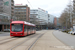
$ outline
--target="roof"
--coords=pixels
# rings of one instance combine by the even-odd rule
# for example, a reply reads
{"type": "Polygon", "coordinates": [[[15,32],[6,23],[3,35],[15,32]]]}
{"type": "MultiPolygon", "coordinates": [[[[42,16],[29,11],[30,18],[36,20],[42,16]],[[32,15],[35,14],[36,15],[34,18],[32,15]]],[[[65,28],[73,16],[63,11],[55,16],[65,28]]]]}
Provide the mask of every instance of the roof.
{"type": "Polygon", "coordinates": [[[13,21],[10,23],[21,23],[32,26],[36,26],[37,25],[24,21],[13,21]]]}
{"type": "Polygon", "coordinates": [[[35,26],[36,25],[25,21],[24,20],[24,24],[31,25],[31,26],[35,26]]]}

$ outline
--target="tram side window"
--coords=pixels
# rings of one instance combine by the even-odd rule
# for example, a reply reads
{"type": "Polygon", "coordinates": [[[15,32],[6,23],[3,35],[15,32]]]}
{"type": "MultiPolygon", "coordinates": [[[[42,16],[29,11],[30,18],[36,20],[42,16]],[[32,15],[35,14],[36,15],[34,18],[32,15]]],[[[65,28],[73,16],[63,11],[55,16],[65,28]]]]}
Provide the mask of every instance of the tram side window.
{"type": "Polygon", "coordinates": [[[27,26],[28,31],[30,31],[30,26],[27,26]]]}
{"type": "Polygon", "coordinates": [[[33,30],[35,30],[35,27],[33,27],[33,30]]]}
{"type": "Polygon", "coordinates": [[[34,31],[36,28],[37,27],[34,27],[34,31]]]}
{"type": "Polygon", "coordinates": [[[32,26],[32,31],[34,29],[32,26]]]}
{"type": "Polygon", "coordinates": [[[30,32],[31,30],[31,25],[30,27],[30,32]]]}
{"type": "Polygon", "coordinates": [[[30,28],[31,32],[33,29],[32,25],[30,28]]]}
{"type": "Polygon", "coordinates": [[[27,31],[27,27],[28,26],[24,25],[24,32],[27,31]]]}

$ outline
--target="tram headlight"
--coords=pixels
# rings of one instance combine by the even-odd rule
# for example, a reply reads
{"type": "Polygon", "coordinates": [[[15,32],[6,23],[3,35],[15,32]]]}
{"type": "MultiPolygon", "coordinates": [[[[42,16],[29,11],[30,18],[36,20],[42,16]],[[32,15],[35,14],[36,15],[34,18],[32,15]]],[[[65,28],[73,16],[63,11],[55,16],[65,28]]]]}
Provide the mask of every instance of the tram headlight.
{"type": "Polygon", "coordinates": [[[13,35],[12,33],[11,35],[13,35]]]}
{"type": "Polygon", "coordinates": [[[24,34],[19,34],[22,35],[24,34]]]}

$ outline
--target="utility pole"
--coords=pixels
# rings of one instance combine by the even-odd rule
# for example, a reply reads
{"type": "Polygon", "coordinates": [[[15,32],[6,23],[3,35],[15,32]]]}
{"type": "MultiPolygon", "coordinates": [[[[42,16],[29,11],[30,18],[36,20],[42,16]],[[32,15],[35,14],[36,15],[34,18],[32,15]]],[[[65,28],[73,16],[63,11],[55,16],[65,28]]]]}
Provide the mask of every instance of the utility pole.
{"type": "Polygon", "coordinates": [[[67,29],[67,17],[66,19],[66,31],[67,29]]]}

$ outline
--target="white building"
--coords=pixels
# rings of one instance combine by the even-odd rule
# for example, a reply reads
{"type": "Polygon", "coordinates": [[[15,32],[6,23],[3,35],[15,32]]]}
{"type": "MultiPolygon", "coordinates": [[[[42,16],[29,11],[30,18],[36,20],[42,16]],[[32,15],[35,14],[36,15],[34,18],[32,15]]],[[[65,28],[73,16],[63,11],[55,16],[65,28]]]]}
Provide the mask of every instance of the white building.
{"type": "Polygon", "coordinates": [[[48,12],[44,10],[40,9],[38,9],[38,17],[39,19],[43,19],[44,20],[48,23],[48,12]]]}
{"type": "Polygon", "coordinates": [[[30,21],[33,21],[31,20],[35,21],[39,21],[41,23],[48,23],[48,12],[42,9],[33,9],[31,10],[30,11],[30,21]],[[34,18],[35,18],[35,19],[34,20],[34,18]]]}
{"type": "Polygon", "coordinates": [[[56,17],[50,14],[49,15],[49,19],[48,17],[49,21],[47,21],[51,23],[54,24],[54,19],[56,17]]]}

